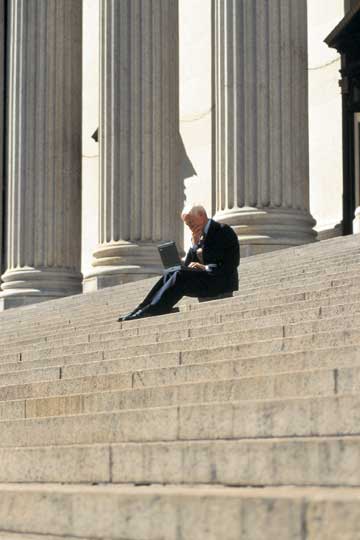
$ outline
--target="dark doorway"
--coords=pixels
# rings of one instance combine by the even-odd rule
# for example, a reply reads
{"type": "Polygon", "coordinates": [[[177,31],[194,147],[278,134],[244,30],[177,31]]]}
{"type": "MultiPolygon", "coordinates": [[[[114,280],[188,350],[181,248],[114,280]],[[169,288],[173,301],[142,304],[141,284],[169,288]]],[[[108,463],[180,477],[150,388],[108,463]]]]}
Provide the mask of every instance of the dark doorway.
{"type": "Polygon", "coordinates": [[[356,4],[357,2],[357,0],[344,0],[344,9],[345,13],[346,13],[352,9],[356,4]]]}
{"type": "Polygon", "coordinates": [[[342,95],[343,123],[343,234],[351,234],[353,230],[353,223],[355,211],[360,205],[360,176],[358,163],[359,153],[358,122],[360,110],[360,0],[348,0],[344,5],[350,9],[342,20],[325,40],[328,46],[337,50],[341,55],[341,79],[340,83],[342,95]]]}

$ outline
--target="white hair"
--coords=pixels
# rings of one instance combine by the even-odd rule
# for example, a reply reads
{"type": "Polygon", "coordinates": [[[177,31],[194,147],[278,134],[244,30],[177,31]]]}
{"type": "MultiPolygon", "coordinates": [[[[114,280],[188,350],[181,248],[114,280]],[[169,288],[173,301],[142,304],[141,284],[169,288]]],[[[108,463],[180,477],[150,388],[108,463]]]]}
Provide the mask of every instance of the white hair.
{"type": "Polygon", "coordinates": [[[206,210],[202,205],[198,204],[187,204],[183,209],[181,213],[181,216],[188,215],[198,215],[201,213],[205,214],[207,217],[207,213],[206,210]]]}

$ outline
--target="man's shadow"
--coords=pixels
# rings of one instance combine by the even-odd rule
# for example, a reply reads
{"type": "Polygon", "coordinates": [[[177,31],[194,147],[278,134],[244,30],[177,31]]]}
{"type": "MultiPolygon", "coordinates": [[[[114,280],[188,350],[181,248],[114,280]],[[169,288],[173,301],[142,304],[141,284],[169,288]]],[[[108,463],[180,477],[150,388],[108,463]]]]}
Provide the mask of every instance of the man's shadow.
{"type": "MultiPolygon", "coordinates": [[[[178,140],[178,148],[179,178],[184,180],[193,176],[198,176],[191,161],[187,153],[180,133],[178,132],[177,136],[178,140]]],[[[97,142],[99,141],[99,128],[97,128],[91,137],[97,142]]]]}
{"type": "MultiPolygon", "coordinates": [[[[177,132],[177,159],[178,179],[179,183],[182,182],[183,197],[181,203],[181,209],[179,206],[179,213],[180,213],[184,204],[185,198],[185,180],[194,176],[197,176],[197,173],[186,151],[180,132],[177,132]]],[[[99,128],[97,128],[91,137],[96,141],[94,142],[99,142],[99,128]]]]}

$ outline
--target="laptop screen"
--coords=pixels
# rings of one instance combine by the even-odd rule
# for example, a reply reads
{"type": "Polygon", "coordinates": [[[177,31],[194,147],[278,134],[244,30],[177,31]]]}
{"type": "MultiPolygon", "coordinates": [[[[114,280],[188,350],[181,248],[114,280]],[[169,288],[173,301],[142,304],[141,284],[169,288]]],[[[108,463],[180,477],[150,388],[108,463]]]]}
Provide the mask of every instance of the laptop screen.
{"type": "Polygon", "coordinates": [[[168,268],[182,264],[176,245],[176,243],[172,241],[173,242],[167,242],[158,246],[158,249],[164,268],[168,268]]]}

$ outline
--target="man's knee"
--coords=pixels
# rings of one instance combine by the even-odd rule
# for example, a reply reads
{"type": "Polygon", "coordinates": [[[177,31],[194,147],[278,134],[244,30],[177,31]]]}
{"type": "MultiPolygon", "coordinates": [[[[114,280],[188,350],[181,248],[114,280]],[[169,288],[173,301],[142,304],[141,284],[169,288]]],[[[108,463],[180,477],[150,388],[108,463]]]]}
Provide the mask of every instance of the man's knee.
{"type": "Polygon", "coordinates": [[[181,270],[181,266],[172,266],[174,267],[170,267],[164,270],[163,275],[164,278],[170,277],[176,272],[180,270],[181,270]]]}
{"type": "Polygon", "coordinates": [[[175,277],[177,278],[181,276],[182,274],[183,276],[183,272],[181,268],[175,268],[177,269],[173,269],[173,271],[171,273],[171,277],[175,277]]]}
{"type": "Polygon", "coordinates": [[[177,285],[185,283],[187,275],[185,270],[181,268],[176,269],[178,270],[174,270],[169,278],[170,280],[172,285],[177,285]]]}

